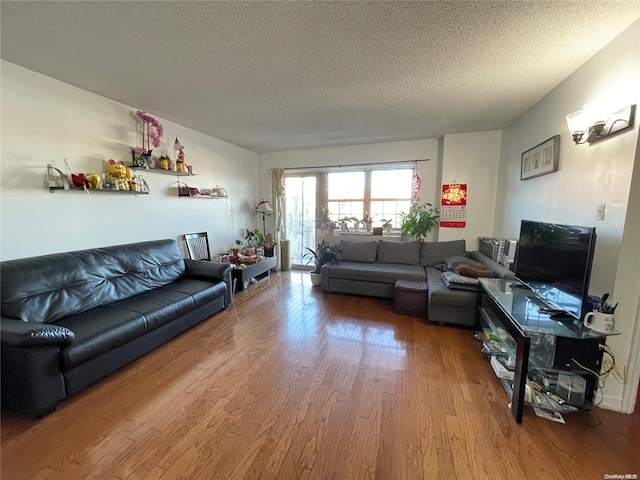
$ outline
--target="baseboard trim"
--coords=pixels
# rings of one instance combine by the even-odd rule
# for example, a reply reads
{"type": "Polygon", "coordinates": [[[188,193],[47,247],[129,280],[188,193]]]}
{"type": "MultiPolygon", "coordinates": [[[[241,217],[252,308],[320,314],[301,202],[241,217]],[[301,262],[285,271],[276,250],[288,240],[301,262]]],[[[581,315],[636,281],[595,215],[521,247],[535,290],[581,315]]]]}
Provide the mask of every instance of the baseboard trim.
{"type": "Polygon", "coordinates": [[[622,401],[622,397],[607,395],[605,394],[600,402],[596,401],[598,407],[603,409],[610,410],[621,413],[628,413],[623,410],[622,401]]]}

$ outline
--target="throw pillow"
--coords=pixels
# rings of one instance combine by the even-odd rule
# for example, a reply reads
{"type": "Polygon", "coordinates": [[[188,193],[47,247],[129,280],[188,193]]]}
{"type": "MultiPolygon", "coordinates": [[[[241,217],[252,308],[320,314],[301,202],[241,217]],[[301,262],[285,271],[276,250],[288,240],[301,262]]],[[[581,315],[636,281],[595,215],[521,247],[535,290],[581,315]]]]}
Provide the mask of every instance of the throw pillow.
{"type": "Polygon", "coordinates": [[[453,270],[460,275],[468,277],[476,278],[480,277],[495,278],[496,276],[493,272],[483,265],[474,265],[461,262],[455,263],[455,265],[453,270]]]}
{"type": "Polygon", "coordinates": [[[467,277],[459,274],[453,271],[449,271],[442,273],[441,277],[452,283],[471,285],[478,285],[480,281],[476,278],[467,277]]]}
{"type": "Polygon", "coordinates": [[[478,291],[479,287],[479,282],[477,278],[472,278],[463,276],[456,273],[452,271],[442,273],[441,277],[446,286],[451,289],[458,290],[474,291],[478,291]]]}
{"type": "Polygon", "coordinates": [[[483,264],[479,262],[466,257],[467,256],[453,256],[446,258],[445,263],[448,270],[453,270],[457,264],[462,263],[471,265],[482,266],[483,264]]]}

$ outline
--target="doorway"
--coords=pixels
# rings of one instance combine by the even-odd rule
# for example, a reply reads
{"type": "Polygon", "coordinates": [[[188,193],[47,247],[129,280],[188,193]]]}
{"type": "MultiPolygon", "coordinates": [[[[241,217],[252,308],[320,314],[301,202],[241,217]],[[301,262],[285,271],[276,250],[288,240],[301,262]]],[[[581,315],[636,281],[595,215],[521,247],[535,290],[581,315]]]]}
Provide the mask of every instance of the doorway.
{"type": "Polygon", "coordinates": [[[285,226],[287,238],[290,242],[290,256],[292,268],[307,267],[307,261],[304,257],[307,247],[315,250],[316,238],[316,176],[285,175],[285,226]]]}

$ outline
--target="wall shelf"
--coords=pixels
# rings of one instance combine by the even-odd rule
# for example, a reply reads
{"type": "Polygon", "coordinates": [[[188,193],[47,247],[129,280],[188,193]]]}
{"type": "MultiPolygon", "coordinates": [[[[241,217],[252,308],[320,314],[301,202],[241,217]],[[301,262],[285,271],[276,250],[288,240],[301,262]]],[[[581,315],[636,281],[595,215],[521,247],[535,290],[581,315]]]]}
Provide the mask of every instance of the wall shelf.
{"type": "Polygon", "coordinates": [[[188,172],[178,172],[178,171],[162,169],[153,167],[135,166],[129,166],[133,170],[141,170],[149,172],[163,174],[176,176],[180,177],[185,176],[196,176],[188,172]]]}
{"type": "Polygon", "coordinates": [[[178,181],[178,196],[181,197],[193,198],[208,199],[227,199],[228,195],[227,191],[222,187],[217,185],[210,189],[205,190],[211,193],[200,193],[199,189],[190,186],[183,182],[178,181]]]}
{"type": "Polygon", "coordinates": [[[92,188],[76,187],[74,185],[70,184],[66,176],[62,171],[50,164],[47,165],[47,170],[49,189],[50,193],[54,193],[57,191],[70,191],[83,192],[88,194],[92,192],[101,193],[106,193],[126,195],[149,195],[148,184],[143,180],[142,180],[147,189],[146,191],[128,190],[103,189],[101,188],[92,188]]]}
{"type": "MultiPolygon", "coordinates": [[[[126,195],[147,195],[150,193],[147,191],[138,191],[124,190],[102,189],[96,189],[88,188],[86,191],[87,194],[95,192],[98,193],[106,193],[126,195]]],[[[85,189],[81,187],[74,187],[72,186],[68,188],[60,187],[49,187],[50,192],[54,193],[57,191],[68,191],[85,192],[85,189]]]]}

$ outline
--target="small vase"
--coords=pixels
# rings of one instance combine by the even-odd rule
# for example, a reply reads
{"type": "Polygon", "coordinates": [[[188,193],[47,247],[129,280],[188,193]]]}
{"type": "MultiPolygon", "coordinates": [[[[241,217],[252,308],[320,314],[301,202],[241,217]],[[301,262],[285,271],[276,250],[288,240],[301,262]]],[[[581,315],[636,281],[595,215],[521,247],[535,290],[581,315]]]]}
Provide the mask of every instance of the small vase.
{"type": "Polygon", "coordinates": [[[366,230],[367,232],[371,232],[372,230],[372,226],[373,222],[366,222],[366,230]]]}

